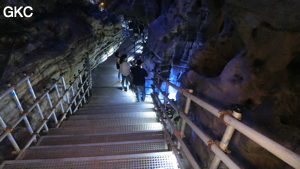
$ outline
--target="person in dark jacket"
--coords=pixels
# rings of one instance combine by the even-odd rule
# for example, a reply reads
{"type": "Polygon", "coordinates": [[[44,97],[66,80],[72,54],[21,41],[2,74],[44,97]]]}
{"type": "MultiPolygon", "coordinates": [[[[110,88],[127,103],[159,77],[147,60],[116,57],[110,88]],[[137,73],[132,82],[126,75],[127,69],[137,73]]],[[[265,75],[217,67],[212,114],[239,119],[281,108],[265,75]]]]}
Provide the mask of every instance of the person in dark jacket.
{"type": "Polygon", "coordinates": [[[136,92],[137,100],[140,102],[145,100],[145,77],[149,76],[148,75],[145,69],[144,70],[141,66],[143,62],[140,60],[139,59],[136,63],[136,66],[131,68],[131,72],[133,80],[133,85],[135,85],[137,90],[136,92]],[[142,95],[142,97],[140,97],[140,92],[142,95]]]}
{"type": "Polygon", "coordinates": [[[119,68],[120,70],[120,63],[119,65],[120,61],[120,55],[119,51],[116,51],[114,54],[116,58],[116,67],[118,70],[118,81],[121,82],[121,74],[119,68]]]}

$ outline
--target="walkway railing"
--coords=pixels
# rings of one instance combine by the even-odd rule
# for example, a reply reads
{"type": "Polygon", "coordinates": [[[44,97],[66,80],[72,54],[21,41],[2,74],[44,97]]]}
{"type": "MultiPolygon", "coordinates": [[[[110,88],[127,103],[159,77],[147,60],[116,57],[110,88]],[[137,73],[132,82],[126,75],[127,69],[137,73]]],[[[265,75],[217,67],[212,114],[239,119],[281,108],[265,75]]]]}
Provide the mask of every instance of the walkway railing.
{"type": "Polygon", "coordinates": [[[230,168],[239,168],[225,153],[230,140],[233,133],[235,129],[237,130],[264,148],[291,166],[295,168],[300,168],[300,156],[272,140],[260,133],[247,126],[239,121],[241,117],[241,113],[237,107],[234,111],[230,110],[221,110],[198,98],[192,94],[192,90],[179,88],[175,85],[171,83],[166,79],[155,73],[155,78],[152,86],[153,88],[152,99],[155,104],[156,108],[162,112],[161,117],[166,129],[170,128],[169,132],[175,136],[177,140],[177,147],[176,151],[180,151],[180,147],[186,155],[192,166],[196,169],[200,168],[183,141],[182,138],[184,135],[185,127],[186,123],[203,141],[215,154],[215,157],[212,162],[210,169],[217,169],[221,160],[225,164],[230,168]],[[201,131],[187,116],[191,102],[192,101],[202,107],[225,122],[227,126],[225,132],[221,141],[215,141],[210,138],[201,131]],[[185,110],[180,110],[172,100],[168,98],[168,93],[169,87],[173,87],[175,89],[186,98],[185,110]],[[166,112],[166,106],[168,102],[178,113],[182,119],[182,126],[178,130],[171,120],[166,112]],[[164,82],[166,85],[165,91],[162,90],[160,84],[164,82]],[[158,91],[164,98],[164,103],[161,103],[158,91]]]}
{"type": "Polygon", "coordinates": [[[85,66],[81,71],[78,71],[78,75],[74,75],[74,80],[69,82],[69,84],[67,87],[64,77],[64,73],[61,74],[59,78],[53,79],[53,84],[48,88],[44,88],[44,93],[37,97],[31,83],[30,76],[24,73],[25,77],[18,82],[18,83],[14,85],[8,84],[9,89],[4,92],[0,95],[0,102],[2,98],[3,99],[13,100],[15,103],[20,115],[16,121],[12,125],[8,126],[8,119],[5,117],[0,117],[0,123],[2,127],[2,132],[0,136],[0,142],[6,137],[7,137],[15,149],[16,153],[20,154],[26,150],[37,138],[42,129],[47,132],[49,130],[48,123],[51,118],[55,123],[55,127],[58,127],[65,118],[68,113],[71,114],[75,113],[85,102],[86,104],[91,94],[90,92],[91,86],[91,71],[88,58],[87,56],[85,66]],[[31,136],[24,147],[20,148],[12,134],[13,130],[24,120],[27,129],[31,136]],[[16,90],[16,89],[20,87],[29,89],[24,95],[30,95],[34,102],[30,105],[25,105],[30,108],[25,110],[24,105],[20,104],[20,99],[16,90]],[[34,113],[38,113],[40,117],[40,123],[34,126],[33,126],[28,118],[29,115],[33,115],[34,113]],[[59,118],[58,120],[57,114],[59,114],[59,118]]]}

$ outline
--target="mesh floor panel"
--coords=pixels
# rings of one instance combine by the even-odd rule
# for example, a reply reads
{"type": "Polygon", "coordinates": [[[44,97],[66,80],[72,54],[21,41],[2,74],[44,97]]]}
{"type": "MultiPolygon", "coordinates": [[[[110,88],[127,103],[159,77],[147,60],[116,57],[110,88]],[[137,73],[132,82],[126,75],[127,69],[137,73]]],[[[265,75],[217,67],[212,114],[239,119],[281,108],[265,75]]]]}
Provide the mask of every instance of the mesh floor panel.
{"type": "Polygon", "coordinates": [[[165,151],[167,147],[164,140],[157,140],[153,141],[137,142],[127,143],[123,143],[104,145],[88,145],[88,144],[80,146],[61,146],[57,147],[49,146],[39,148],[35,147],[27,149],[20,159],[45,159],[62,158],[83,157],[102,156],[115,155],[132,154],[152,152],[159,151],[165,151]]]}
{"type": "Polygon", "coordinates": [[[58,160],[26,160],[14,161],[14,163],[8,162],[4,163],[3,169],[65,169],[69,168],[74,169],[84,169],[82,168],[91,169],[178,169],[176,159],[172,153],[168,152],[162,152],[160,153],[150,153],[149,152],[147,156],[142,154],[136,155],[130,157],[126,157],[115,159],[114,157],[110,157],[106,159],[96,158],[82,158],[58,160]]]}
{"type": "Polygon", "coordinates": [[[125,132],[134,131],[144,131],[151,130],[155,131],[156,130],[160,130],[163,128],[162,124],[158,123],[145,123],[143,124],[131,125],[113,126],[93,127],[94,126],[86,127],[82,127],[62,128],[56,128],[50,129],[49,134],[50,135],[63,135],[82,134],[103,133],[125,132]]]}
{"type": "Polygon", "coordinates": [[[141,109],[137,108],[126,108],[110,109],[101,109],[103,108],[99,109],[96,108],[92,109],[81,110],[75,113],[76,114],[80,115],[93,114],[103,114],[108,113],[106,114],[111,113],[109,114],[118,113],[135,112],[146,112],[153,111],[153,109],[149,108],[145,108],[141,109]]]}
{"type": "Polygon", "coordinates": [[[87,126],[96,126],[98,127],[112,125],[126,125],[144,123],[153,123],[157,122],[156,118],[120,118],[118,119],[110,119],[92,120],[74,120],[76,121],[70,120],[66,121],[62,123],[61,127],[70,127],[87,126]]]}
{"type": "Polygon", "coordinates": [[[68,117],[68,119],[73,120],[90,120],[101,119],[118,118],[151,118],[156,117],[156,114],[151,112],[140,112],[136,113],[126,113],[108,114],[99,114],[81,115],[76,115],[68,117]]]}
{"type": "Polygon", "coordinates": [[[165,138],[163,132],[147,132],[145,133],[130,133],[114,135],[84,135],[79,137],[77,136],[73,136],[53,137],[49,136],[41,137],[38,144],[36,144],[40,146],[47,145],[56,145],[77,144],[81,144],[96,143],[117,142],[127,141],[142,140],[161,139],[165,138]]]}

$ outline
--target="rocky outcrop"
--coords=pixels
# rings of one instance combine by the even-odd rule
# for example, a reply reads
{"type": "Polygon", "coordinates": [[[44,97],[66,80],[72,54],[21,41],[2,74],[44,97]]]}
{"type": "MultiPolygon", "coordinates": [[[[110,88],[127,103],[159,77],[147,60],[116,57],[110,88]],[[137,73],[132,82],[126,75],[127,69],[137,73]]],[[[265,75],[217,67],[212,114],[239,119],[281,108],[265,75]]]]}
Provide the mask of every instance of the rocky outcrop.
{"type": "MultiPolygon", "coordinates": [[[[233,104],[242,104],[246,109],[242,122],[267,136],[291,150],[299,154],[300,129],[297,122],[300,116],[299,97],[299,44],[298,40],[300,33],[298,19],[300,14],[297,10],[300,2],[292,1],[265,1],[261,2],[243,1],[205,1],[187,1],[174,1],[167,11],[149,25],[148,51],[145,58],[149,68],[159,70],[163,76],[168,77],[175,83],[180,82],[183,88],[193,88],[194,94],[221,109],[230,109],[233,104]]],[[[241,134],[236,132],[228,148],[232,151],[231,158],[245,168],[291,168],[286,164],[282,162],[252,141],[241,134]]],[[[226,127],[222,122],[202,108],[192,104],[190,112],[190,117],[198,126],[215,140],[220,140],[226,127]]],[[[204,149],[200,140],[188,130],[187,135],[187,141],[191,144],[202,167],[207,169],[214,155],[209,149],[204,149]]],[[[179,93],[178,97],[179,103],[182,99],[179,93]]]]}
{"type": "MultiPolygon", "coordinates": [[[[55,0],[49,1],[5,0],[0,3],[1,12],[5,6],[32,6],[34,15],[30,18],[5,18],[4,15],[0,15],[0,55],[1,79],[0,84],[1,88],[0,93],[7,89],[5,83],[8,79],[13,85],[23,77],[22,71],[35,72],[31,77],[32,84],[37,96],[40,96],[43,91],[43,87],[49,87],[52,82],[51,78],[58,78],[61,73],[65,72],[65,79],[67,83],[73,79],[73,75],[79,70],[83,70],[84,59],[88,55],[92,65],[95,66],[113,53],[118,47],[123,38],[120,17],[106,11],[99,11],[98,5],[85,0],[65,1],[55,0]]],[[[10,126],[19,114],[18,110],[14,106],[13,102],[8,96],[0,101],[0,116],[5,118],[7,125],[10,126]]],[[[17,91],[22,105],[26,107],[27,103],[32,103],[32,99],[26,92],[26,84],[19,87],[17,91]]],[[[27,132],[23,126],[17,126],[13,133],[18,142],[22,142],[21,133],[27,132]]],[[[37,125],[39,117],[38,113],[33,113],[28,115],[32,126],[37,125]]],[[[5,152],[2,147],[5,147],[7,142],[1,143],[1,152],[5,152]]]]}

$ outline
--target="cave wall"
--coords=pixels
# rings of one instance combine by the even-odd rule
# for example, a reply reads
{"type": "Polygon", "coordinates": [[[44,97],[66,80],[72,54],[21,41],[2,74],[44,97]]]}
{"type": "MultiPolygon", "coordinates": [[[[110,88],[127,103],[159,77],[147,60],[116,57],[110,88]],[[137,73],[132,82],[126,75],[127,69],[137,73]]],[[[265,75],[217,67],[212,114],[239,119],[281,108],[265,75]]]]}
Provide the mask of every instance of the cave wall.
{"type": "MultiPolygon", "coordinates": [[[[300,15],[298,9],[300,5],[299,1],[281,1],[277,0],[257,1],[245,1],[219,0],[209,1],[203,0],[191,1],[187,0],[183,1],[176,0],[171,2],[169,6],[161,10],[166,12],[160,12],[155,20],[149,24],[147,49],[144,53],[146,68],[158,70],[164,77],[168,77],[173,82],[179,84],[184,88],[190,88],[194,90],[194,94],[221,109],[230,109],[235,104],[242,104],[246,109],[243,115],[242,122],[300,155],[299,145],[300,133],[299,127],[300,107],[299,89],[300,83],[299,41],[300,29],[298,20],[300,15]]],[[[237,131],[228,147],[232,152],[229,156],[244,168],[292,168],[237,131]]],[[[189,115],[190,119],[207,134],[215,140],[220,140],[226,128],[225,124],[202,108],[192,103],[189,115]]],[[[208,168],[214,155],[209,149],[203,148],[204,144],[195,136],[191,130],[187,129],[185,140],[191,145],[196,157],[203,168],[208,168]]],[[[178,93],[176,103],[184,102],[184,98],[178,93]]],[[[222,164],[219,168],[227,168],[222,164]]],[[[161,6],[162,2],[157,5],[161,6]]]]}
{"type": "MultiPolygon", "coordinates": [[[[105,11],[99,11],[99,7],[97,3],[92,3],[86,0],[48,0],[44,1],[34,0],[2,0],[0,6],[1,13],[0,18],[0,66],[1,70],[0,89],[1,93],[7,90],[6,81],[10,81],[12,85],[16,84],[23,76],[22,71],[35,72],[30,78],[37,97],[41,95],[44,87],[50,87],[52,83],[52,78],[58,78],[60,74],[65,72],[65,80],[68,85],[74,74],[78,74],[78,70],[83,70],[84,59],[88,54],[92,67],[109,57],[117,49],[123,39],[121,21],[118,15],[105,11]],[[5,6],[32,6],[34,15],[30,18],[5,18],[2,12],[5,6]],[[7,61],[7,57],[11,54],[7,61]]],[[[8,95],[0,101],[0,115],[10,127],[20,115],[19,111],[16,109],[16,105],[9,95],[8,95]]],[[[25,84],[18,87],[16,91],[23,107],[26,111],[33,102],[32,96],[29,93],[25,84]]],[[[20,145],[23,145],[24,137],[27,131],[22,122],[12,133],[20,145]]],[[[38,113],[29,113],[28,118],[33,128],[40,124],[40,118],[38,113]]],[[[6,157],[1,158],[1,156],[11,154],[5,150],[10,144],[8,140],[4,140],[0,146],[1,151],[0,156],[0,162],[6,157]]],[[[49,105],[42,103],[42,108],[49,105]]],[[[62,112],[56,111],[58,117],[62,112]]],[[[111,1],[105,1],[109,4],[111,1]]],[[[64,104],[67,104],[65,99],[64,104]]]]}

